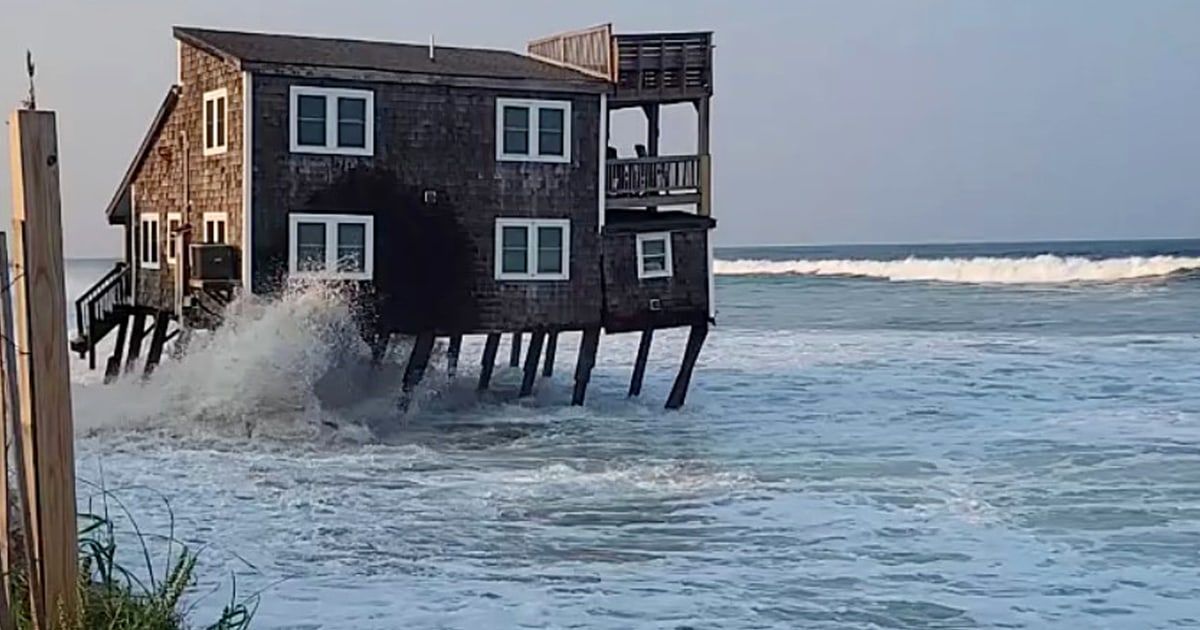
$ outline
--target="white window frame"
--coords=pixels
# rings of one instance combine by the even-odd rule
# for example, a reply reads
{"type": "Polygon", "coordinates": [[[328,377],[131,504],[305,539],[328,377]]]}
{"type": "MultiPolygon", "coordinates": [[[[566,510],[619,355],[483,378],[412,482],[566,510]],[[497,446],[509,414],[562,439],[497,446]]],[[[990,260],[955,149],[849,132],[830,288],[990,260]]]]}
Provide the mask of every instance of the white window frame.
{"type": "Polygon", "coordinates": [[[290,102],[288,119],[290,150],[293,153],[336,155],[373,156],[375,131],[374,117],[374,92],[370,90],[302,86],[292,85],[290,89],[290,102]],[[325,142],[324,146],[299,144],[297,125],[299,96],[320,96],[325,98],[326,107],[325,128],[325,142]],[[364,147],[342,147],[337,145],[338,119],[337,102],[340,97],[365,99],[364,147]]]}
{"type": "Polygon", "coordinates": [[[556,281],[569,280],[571,259],[570,254],[570,219],[497,218],[495,228],[495,279],[500,280],[537,281],[556,281]],[[562,270],[558,273],[537,272],[536,268],[538,247],[538,227],[556,227],[562,229],[562,270]],[[504,227],[523,227],[527,230],[526,249],[526,273],[507,272],[503,271],[503,231],[504,227]]]}
{"type": "Polygon", "coordinates": [[[139,266],[146,269],[161,269],[161,218],[157,212],[144,212],[139,217],[138,249],[139,266]],[[153,239],[147,239],[147,224],[153,224],[153,239]],[[152,259],[147,254],[153,253],[152,259]]]}
{"type": "Polygon", "coordinates": [[[229,242],[228,223],[228,216],[227,212],[219,211],[221,212],[207,212],[203,213],[203,243],[215,243],[226,244],[229,242]],[[210,224],[219,224],[223,225],[222,233],[223,239],[219,241],[209,240],[209,228],[210,224]]]}
{"type": "Polygon", "coordinates": [[[636,241],[638,279],[665,278],[673,277],[672,232],[654,232],[652,233],[638,233],[636,241]],[[662,240],[665,244],[664,250],[665,261],[663,270],[647,271],[644,264],[644,244],[648,241],[657,241],[662,240]]]}
{"type": "Polygon", "coordinates": [[[338,280],[369,280],[373,279],[374,259],[374,217],[369,215],[328,214],[293,213],[289,215],[288,269],[290,278],[338,280]],[[326,233],[325,271],[305,271],[298,268],[297,246],[298,228],[299,223],[324,223],[326,233]],[[342,224],[361,224],[365,226],[364,270],[360,272],[337,271],[337,227],[342,224]]]}
{"type": "Polygon", "coordinates": [[[572,102],[565,100],[545,100],[506,98],[496,98],[496,157],[498,161],[538,162],[543,163],[571,163],[572,102]],[[504,149],[504,111],[506,107],[523,107],[529,109],[529,154],[512,153],[506,153],[504,149]],[[540,109],[557,109],[563,111],[563,155],[540,155],[539,113],[540,109]]]}
{"type": "Polygon", "coordinates": [[[172,248],[176,246],[176,239],[172,225],[173,221],[176,225],[175,231],[183,226],[182,213],[178,212],[170,212],[166,214],[165,245],[165,258],[168,265],[176,265],[180,253],[176,250],[172,256],[172,248]]]}
{"type": "MultiPolygon", "coordinates": [[[[229,129],[229,120],[230,114],[227,88],[221,88],[216,90],[208,91],[203,94],[202,114],[202,125],[201,136],[203,144],[203,155],[208,156],[226,153],[228,149],[229,129]],[[209,110],[208,106],[210,102],[214,103],[213,108],[214,116],[217,108],[215,104],[218,101],[223,101],[223,118],[219,128],[221,132],[218,137],[214,137],[214,144],[209,146],[207,133],[209,120],[208,115],[209,110]]],[[[214,132],[214,136],[219,135],[214,132]]]]}

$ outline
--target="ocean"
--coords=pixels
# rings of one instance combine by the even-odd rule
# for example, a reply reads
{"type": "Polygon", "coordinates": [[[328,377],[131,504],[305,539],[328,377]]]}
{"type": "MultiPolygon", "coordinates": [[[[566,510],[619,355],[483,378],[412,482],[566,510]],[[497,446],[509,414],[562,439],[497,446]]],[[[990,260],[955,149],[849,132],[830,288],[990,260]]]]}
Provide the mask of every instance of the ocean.
{"type": "MultiPolygon", "coordinates": [[[[395,410],[399,379],[394,361],[377,373],[366,368],[341,298],[317,287],[292,292],[273,304],[241,304],[224,329],[196,341],[190,354],[165,363],[147,383],[132,378],[106,387],[78,361],[74,387],[81,506],[97,510],[103,487],[149,533],[175,536],[201,550],[200,582],[189,600],[196,624],[215,618],[236,580],[237,598],[261,592],[256,628],[435,628],[1168,628],[1200,626],[1200,311],[1200,241],[1167,241],[749,248],[717,249],[717,322],[702,353],[686,408],[674,413],[662,408],[683,348],[683,331],[657,334],[641,399],[625,399],[637,335],[604,336],[586,407],[568,406],[577,334],[561,338],[556,373],[527,401],[515,398],[520,375],[501,361],[492,392],[473,391],[482,340],[468,337],[458,378],[447,378],[440,354],[407,413],[395,410]]],[[[68,267],[73,296],[112,262],[74,260],[68,267]]]]}

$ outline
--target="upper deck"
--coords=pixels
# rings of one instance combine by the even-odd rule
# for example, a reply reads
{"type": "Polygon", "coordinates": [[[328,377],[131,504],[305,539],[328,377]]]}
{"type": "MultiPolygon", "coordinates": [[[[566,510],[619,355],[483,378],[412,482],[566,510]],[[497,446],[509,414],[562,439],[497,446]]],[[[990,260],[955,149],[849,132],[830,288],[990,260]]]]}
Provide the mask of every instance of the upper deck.
{"type": "Polygon", "coordinates": [[[569,67],[611,81],[615,86],[609,100],[610,108],[692,101],[712,96],[712,32],[682,32],[627,34],[613,34],[611,25],[606,25],[555,35],[530,42],[527,50],[532,56],[569,67]]]}

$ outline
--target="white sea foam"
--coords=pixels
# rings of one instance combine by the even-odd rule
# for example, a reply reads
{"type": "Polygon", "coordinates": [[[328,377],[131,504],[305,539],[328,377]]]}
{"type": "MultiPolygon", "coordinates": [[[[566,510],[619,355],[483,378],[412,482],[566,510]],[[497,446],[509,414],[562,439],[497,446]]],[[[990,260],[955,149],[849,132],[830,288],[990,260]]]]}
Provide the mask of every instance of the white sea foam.
{"type": "Polygon", "coordinates": [[[719,275],[783,275],[848,276],[882,278],[894,281],[933,281],[975,284],[1060,284],[1082,282],[1104,282],[1165,276],[1173,273],[1200,268],[1200,257],[1158,256],[1142,257],[1138,256],[1095,260],[1082,257],[1067,257],[1045,254],[1040,256],[1016,258],[988,257],[927,259],[911,257],[899,260],[838,259],[830,260],[778,260],[748,259],[715,261],[715,272],[719,275]]]}

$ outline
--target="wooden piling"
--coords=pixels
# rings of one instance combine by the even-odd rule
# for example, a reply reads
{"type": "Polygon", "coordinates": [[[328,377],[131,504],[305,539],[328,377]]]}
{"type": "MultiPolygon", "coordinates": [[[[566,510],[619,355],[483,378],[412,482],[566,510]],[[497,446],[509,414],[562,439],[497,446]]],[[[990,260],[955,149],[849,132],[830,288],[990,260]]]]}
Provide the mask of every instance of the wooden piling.
{"type": "Polygon", "coordinates": [[[548,333],[546,343],[543,376],[547,378],[551,377],[555,366],[558,331],[552,331],[548,333]]]}
{"type": "Polygon", "coordinates": [[[131,324],[132,328],[129,341],[129,346],[126,360],[125,371],[128,372],[132,371],[140,354],[142,343],[145,336],[145,332],[147,312],[140,308],[135,310],[131,324]]]}
{"type": "Polygon", "coordinates": [[[402,381],[403,391],[408,394],[418,385],[423,378],[436,338],[433,331],[418,333],[413,344],[402,381]]]}
{"type": "Polygon", "coordinates": [[[572,405],[579,406],[584,403],[587,389],[594,364],[599,342],[599,327],[592,327],[583,330],[575,374],[575,380],[572,401],[572,405]]]}
{"type": "Polygon", "coordinates": [[[478,387],[479,390],[486,390],[489,386],[491,377],[494,369],[495,361],[501,339],[501,334],[497,333],[489,333],[486,338],[481,362],[481,366],[478,387]]]}
{"type": "Polygon", "coordinates": [[[628,397],[635,397],[640,395],[644,378],[646,364],[653,339],[653,328],[648,328],[642,332],[636,357],[633,371],[628,392],[628,397]]]}
{"type": "Polygon", "coordinates": [[[522,333],[518,331],[512,334],[512,344],[509,363],[510,367],[516,367],[520,366],[521,349],[522,341],[522,333]]]}
{"type": "Polygon", "coordinates": [[[8,597],[11,592],[11,576],[10,517],[13,506],[20,508],[23,502],[16,499],[20,496],[20,485],[23,475],[18,475],[17,493],[10,493],[8,466],[10,459],[10,445],[17,450],[18,462],[20,453],[18,410],[16,383],[16,354],[13,345],[10,275],[6,233],[0,231],[0,310],[0,331],[4,335],[0,341],[3,345],[0,351],[0,462],[4,462],[4,475],[0,483],[0,575],[0,629],[9,630],[13,627],[10,602],[8,597]]]}
{"type": "Polygon", "coordinates": [[[29,478],[25,509],[32,515],[30,529],[24,534],[32,539],[33,557],[28,559],[31,577],[40,572],[40,588],[33,591],[34,615],[44,621],[38,627],[53,630],[76,625],[78,606],[78,560],[73,430],[65,301],[59,167],[55,113],[46,111],[18,110],[9,119],[15,249],[17,265],[17,337],[20,392],[25,470],[29,478]]]}
{"type": "Polygon", "coordinates": [[[541,353],[545,338],[545,333],[540,331],[531,333],[530,340],[525,360],[523,379],[519,394],[519,397],[526,397],[531,395],[535,381],[541,357],[541,353]]]}
{"type": "Polygon", "coordinates": [[[104,383],[108,384],[114,382],[120,374],[121,368],[121,363],[127,338],[130,318],[129,314],[119,311],[118,312],[121,319],[118,326],[117,335],[113,353],[107,361],[105,368],[104,383]]]}
{"type": "Polygon", "coordinates": [[[680,369],[665,406],[669,409],[678,409],[684,404],[694,367],[708,332],[708,325],[705,323],[693,325],[690,330],[684,355],[680,369]]]}
{"type": "Polygon", "coordinates": [[[447,373],[450,378],[454,378],[457,373],[459,359],[461,352],[463,336],[460,334],[451,336],[447,352],[447,373]]]}
{"type": "Polygon", "coordinates": [[[143,374],[144,379],[150,377],[161,359],[163,348],[167,338],[167,334],[172,315],[166,311],[159,311],[156,316],[150,345],[146,359],[143,374]]]}

